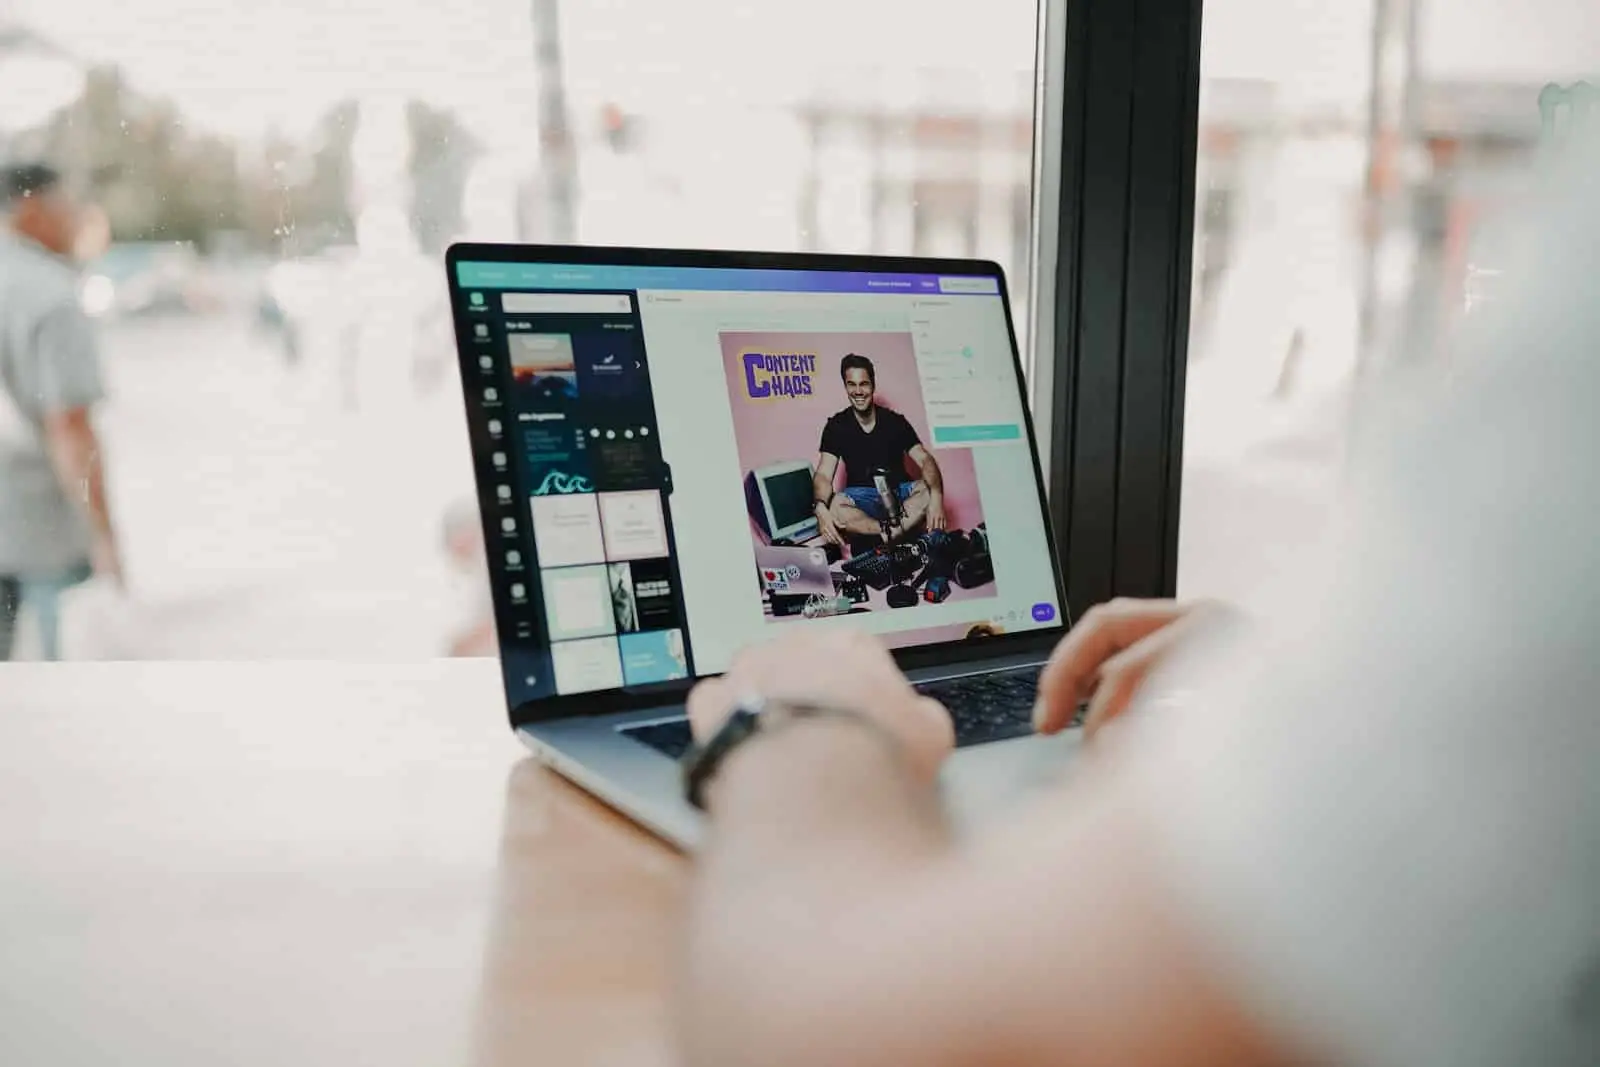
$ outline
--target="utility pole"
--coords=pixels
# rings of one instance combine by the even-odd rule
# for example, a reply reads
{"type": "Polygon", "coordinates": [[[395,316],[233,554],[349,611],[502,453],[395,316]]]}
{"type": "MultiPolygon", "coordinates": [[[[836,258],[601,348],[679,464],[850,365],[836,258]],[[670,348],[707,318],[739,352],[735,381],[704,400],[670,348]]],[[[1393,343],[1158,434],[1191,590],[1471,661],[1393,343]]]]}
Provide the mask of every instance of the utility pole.
{"type": "Polygon", "coordinates": [[[576,216],[577,180],[576,149],[565,93],[559,14],[559,0],[530,0],[539,101],[538,132],[541,151],[539,185],[544,211],[544,231],[539,237],[552,243],[573,244],[577,238],[576,216]]]}
{"type": "Polygon", "coordinates": [[[1378,280],[1385,253],[1396,241],[1413,237],[1408,231],[1417,222],[1411,198],[1415,191],[1415,162],[1421,147],[1418,143],[1417,31],[1420,0],[1375,0],[1371,43],[1367,121],[1368,146],[1363,188],[1362,253],[1357,364],[1357,377],[1363,377],[1374,368],[1377,351],[1397,342],[1394,306],[1387,302],[1378,280]]]}

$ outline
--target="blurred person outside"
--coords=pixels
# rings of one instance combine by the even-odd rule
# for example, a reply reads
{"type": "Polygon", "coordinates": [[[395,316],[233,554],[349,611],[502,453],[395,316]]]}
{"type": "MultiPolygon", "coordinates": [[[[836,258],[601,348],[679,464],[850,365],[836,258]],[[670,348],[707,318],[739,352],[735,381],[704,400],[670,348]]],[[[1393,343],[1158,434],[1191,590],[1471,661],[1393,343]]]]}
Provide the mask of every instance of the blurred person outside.
{"type": "Polygon", "coordinates": [[[452,610],[446,652],[451,657],[495,656],[497,652],[494,611],[489,584],[484,542],[477,501],[471,499],[460,502],[447,510],[442,526],[443,546],[450,565],[452,610]]]}
{"type": "Polygon", "coordinates": [[[79,213],[56,171],[40,163],[7,166],[1,174],[5,224],[0,227],[0,660],[11,658],[18,619],[24,607],[38,619],[43,657],[59,658],[58,617],[60,594],[96,573],[121,586],[122,567],[107,502],[102,451],[90,416],[104,395],[95,336],[78,300],[76,273],[70,261],[78,231],[79,213]]]}
{"type": "Polygon", "coordinates": [[[689,1064],[1022,1064],[1246,1067],[1309,1062],[1371,1067],[1594,1067],[1600,1056],[1600,559],[1596,552],[1600,305],[1592,297],[1600,266],[1600,166],[1574,166],[1521,226],[1505,271],[1505,298],[1467,322],[1449,384],[1425,403],[1394,390],[1379,433],[1360,441],[1339,523],[1256,620],[1162,602],[1121,601],[1089,612],[1059,645],[1042,675],[1036,725],[1055,734],[1089,697],[1088,742],[1062,782],[974,836],[958,836],[941,811],[935,777],[954,740],[948,714],[910,688],[886,652],[855,634],[803,635],[749,651],[692,693],[689,714],[702,745],[737,707],[765,707],[760,728],[729,752],[708,783],[709,832],[690,906],[681,996],[682,1039],[689,1064]]]}

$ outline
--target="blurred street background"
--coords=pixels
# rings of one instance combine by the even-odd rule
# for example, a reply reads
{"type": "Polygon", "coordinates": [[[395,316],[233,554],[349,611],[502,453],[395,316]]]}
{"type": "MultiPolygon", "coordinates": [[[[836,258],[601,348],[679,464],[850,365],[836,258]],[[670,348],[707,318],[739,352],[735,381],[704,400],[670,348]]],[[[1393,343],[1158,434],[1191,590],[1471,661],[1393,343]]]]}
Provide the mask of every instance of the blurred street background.
{"type": "MultiPolygon", "coordinates": [[[[332,8],[302,0],[246,7],[189,0],[0,0],[0,160],[46,159],[94,206],[80,296],[100,327],[111,397],[101,416],[131,592],[121,607],[77,605],[65,625],[69,658],[414,658],[456,651],[487,580],[456,524],[476,522],[440,256],[453,239],[518,240],[984,256],[1006,264],[1016,293],[1027,293],[1037,15],[1033,0],[820,0],[798,7],[688,0],[474,0],[431,8],[356,0],[332,8]]],[[[1600,5],[1583,0],[1207,0],[1180,572],[1180,591],[1249,600],[1325,526],[1361,399],[1397,376],[1447,374],[1441,339],[1496,264],[1485,221],[1520,195],[1532,166],[1572,113],[1544,90],[1600,74],[1600,5]]]]}

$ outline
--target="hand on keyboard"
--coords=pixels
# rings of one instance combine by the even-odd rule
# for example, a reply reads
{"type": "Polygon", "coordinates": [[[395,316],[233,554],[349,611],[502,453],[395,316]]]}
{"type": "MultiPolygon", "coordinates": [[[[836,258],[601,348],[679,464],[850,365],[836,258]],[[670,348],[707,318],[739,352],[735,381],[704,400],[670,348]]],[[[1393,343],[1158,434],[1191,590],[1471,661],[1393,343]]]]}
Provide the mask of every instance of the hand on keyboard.
{"type": "MultiPolygon", "coordinates": [[[[941,703],[949,714],[957,747],[1024,736],[1033,733],[1031,717],[1041,667],[1034,666],[920,684],[915,687],[918,692],[941,703]]],[[[627,727],[625,731],[629,736],[675,759],[681,757],[693,741],[687,720],[672,719],[627,727]]],[[[1071,726],[1080,726],[1087,706],[1080,704],[1071,726]]]]}
{"type": "MultiPolygon", "coordinates": [[[[1038,665],[1007,670],[995,671],[917,685],[918,691],[939,701],[946,707],[954,724],[957,747],[1029,735],[1034,732],[1032,716],[1041,669],[1038,665]]],[[[1070,726],[1080,725],[1084,708],[1080,706],[1070,726]]]]}
{"type": "Polygon", "coordinates": [[[1146,677],[1166,655],[1203,618],[1211,617],[1219,609],[1208,603],[1183,603],[1167,600],[1118,600],[1094,607],[1083,616],[1054,651],[1039,680],[1039,699],[1032,718],[1039,733],[1054,733],[1072,724],[1075,715],[1081,715],[1088,737],[1127,709],[1146,677]],[[1080,711],[1085,698],[1089,700],[1087,713],[1080,711]]]}
{"type": "Polygon", "coordinates": [[[820,634],[799,634],[740,653],[726,675],[700,683],[689,699],[689,716],[696,738],[711,737],[739,698],[757,696],[772,700],[788,699],[831,705],[858,712],[874,721],[903,745],[910,764],[918,774],[932,780],[955,743],[951,720],[937,703],[916,694],[882,643],[862,634],[842,631],[820,634]]]}

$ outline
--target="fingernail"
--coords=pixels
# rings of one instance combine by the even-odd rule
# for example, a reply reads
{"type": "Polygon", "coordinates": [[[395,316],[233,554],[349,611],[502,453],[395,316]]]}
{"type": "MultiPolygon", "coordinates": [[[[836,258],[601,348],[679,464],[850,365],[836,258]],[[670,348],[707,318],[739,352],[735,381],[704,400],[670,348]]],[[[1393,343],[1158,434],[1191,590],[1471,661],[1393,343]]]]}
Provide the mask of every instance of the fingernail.
{"type": "Polygon", "coordinates": [[[1035,702],[1032,714],[1032,720],[1035,731],[1042,730],[1048,712],[1048,707],[1045,701],[1041,699],[1035,702]]]}

